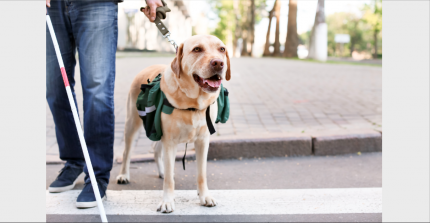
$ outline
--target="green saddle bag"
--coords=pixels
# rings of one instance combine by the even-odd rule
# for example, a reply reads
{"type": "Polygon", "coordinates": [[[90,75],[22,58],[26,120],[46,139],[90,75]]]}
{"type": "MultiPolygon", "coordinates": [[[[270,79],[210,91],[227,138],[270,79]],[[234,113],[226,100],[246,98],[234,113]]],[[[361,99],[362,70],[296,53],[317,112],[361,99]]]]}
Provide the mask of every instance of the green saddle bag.
{"type": "MultiPolygon", "coordinates": [[[[170,115],[175,108],[167,101],[165,94],[161,91],[160,86],[161,74],[159,74],[151,83],[148,78],[148,84],[141,84],[141,91],[138,96],[136,103],[136,107],[138,111],[140,117],[143,121],[143,126],[145,130],[147,136],[150,140],[155,141],[159,141],[163,135],[161,127],[161,112],[165,113],[170,115]]],[[[229,102],[228,91],[221,83],[221,88],[219,96],[217,99],[218,110],[217,117],[214,123],[226,123],[229,118],[229,111],[230,107],[229,102]]],[[[192,108],[187,109],[192,111],[192,108]]]]}

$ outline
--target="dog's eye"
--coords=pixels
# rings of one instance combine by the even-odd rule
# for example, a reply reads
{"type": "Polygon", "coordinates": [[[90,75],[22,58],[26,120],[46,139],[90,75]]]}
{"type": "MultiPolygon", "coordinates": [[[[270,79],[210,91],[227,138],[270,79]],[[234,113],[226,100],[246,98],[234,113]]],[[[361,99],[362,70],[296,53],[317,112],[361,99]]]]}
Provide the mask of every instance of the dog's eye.
{"type": "Polygon", "coordinates": [[[200,47],[196,47],[192,50],[195,52],[200,52],[201,50],[201,48],[200,47]]]}
{"type": "Polygon", "coordinates": [[[221,52],[225,52],[225,48],[223,47],[220,48],[221,52]]]}

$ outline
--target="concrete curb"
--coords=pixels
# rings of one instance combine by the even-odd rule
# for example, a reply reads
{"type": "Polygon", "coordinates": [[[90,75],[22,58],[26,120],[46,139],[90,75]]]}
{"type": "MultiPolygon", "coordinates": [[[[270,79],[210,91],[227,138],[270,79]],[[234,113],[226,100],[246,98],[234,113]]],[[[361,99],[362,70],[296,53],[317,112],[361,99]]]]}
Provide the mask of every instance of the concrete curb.
{"type": "Polygon", "coordinates": [[[252,136],[252,135],[239,138],[231,137],[218,137],[211,139],[208,155],[208,159],[228,159],[235,158],[274,157],[297,156],[304,156],[312,154],[312,140],[311,136],[303,134],[271,134],[273,135],[261,136],[252,136]]]}
{"type": "MultiPolygon", "coordinates": [[[[311,132],[296,134],[279,133],[267,135],[255,135],[219,137],[212,137],[210,143],[208,155],[208,159],[239,159],[244,158],[267,157],[304,156],[314,155],[318,156],[347,154],[351,153],[374,152],[382,151],[382,131],[371,129],[358,129],[356,130],[333,131],[317,132],[311,132]]],[[[153,153],[143,154],[135,155],[131,157],[131,162],[154,162],[153,153]]],[[[65,163],[58,158],[52,155],[47,155],[46,164],[56,164],[65,163]]],[[[191,149],[187,151],[186,159],[195,159],[195,150],[191,149]]],[[[182,160],[183,152],[178,152],[176,156],[176,160],[182,160]]],[[[116,163],[122,163],[122,153],[115,159],[116,163]]]]}
{"type": "Polygon", "coordinates": [[[328,132],[313,134],[312,139],[313,151],[314,155],[338,155],[351,153],[366,152],[373,152],[382,151],[382,135],[380,132],[373,130],[357,130],[359,131],[336,132],[332,133],[328,132]]]}

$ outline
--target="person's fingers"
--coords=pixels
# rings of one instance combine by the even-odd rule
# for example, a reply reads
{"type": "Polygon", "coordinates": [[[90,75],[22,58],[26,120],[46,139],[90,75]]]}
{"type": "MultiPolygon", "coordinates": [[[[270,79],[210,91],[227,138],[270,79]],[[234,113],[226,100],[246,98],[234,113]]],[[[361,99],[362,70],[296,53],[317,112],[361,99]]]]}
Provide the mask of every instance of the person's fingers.
{"type": "Polygon", "coordinates": [[[156,10],[157,6],[156,4],[152,4],[152,6],[150,8],[150,21],[153,22],[155,21],[156,14],[156,10]]]}
{"type": "Polygon", "coordinates": [[[149,20],[151,20],[151,16],[150,13],[151,9],[149,7],[146,13],[149,20]]]}
{"type": "Polygon", "coordinates": [[[156,13],[157,13],[157,4],[156,4],[153,2],[148,3],[150,4],[149,7],[149,20],[152,22],[154,22],[156,13]]]}
{"type": "Polygon", "coordinates": [[[147,7],[143,10],[142,11],[148,18],[151,22],[154,22],[156,18],[156,10],[159,6],[163,6],[163,2],[162,4],[161,0],[146,0],[147,4],[147,7]]]}
{"type": "Polygon", "coordinates": [[[144,13],[147,18],[150,19],[150,15],[149,11],[150,11],[148,6],[147,8],[146,6],[145,11],[144,13]]]}

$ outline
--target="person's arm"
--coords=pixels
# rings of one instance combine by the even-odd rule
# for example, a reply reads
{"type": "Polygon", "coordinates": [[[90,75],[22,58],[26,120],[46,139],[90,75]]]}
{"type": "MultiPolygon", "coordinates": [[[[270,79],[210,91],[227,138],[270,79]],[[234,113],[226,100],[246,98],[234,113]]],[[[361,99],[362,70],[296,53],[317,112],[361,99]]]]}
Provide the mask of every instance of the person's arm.
{"type": "MultiPolygon", "coordinates": [[[[156,11],[157,7],[163,6],[161,0],[146,0],[147,5],[148,6],[141,10],[151,22],[155,22],[154,21],[156,17],[156,11]]],[[[47,2],[49,1],[51,0],[47,0],[47,2]]]]}

